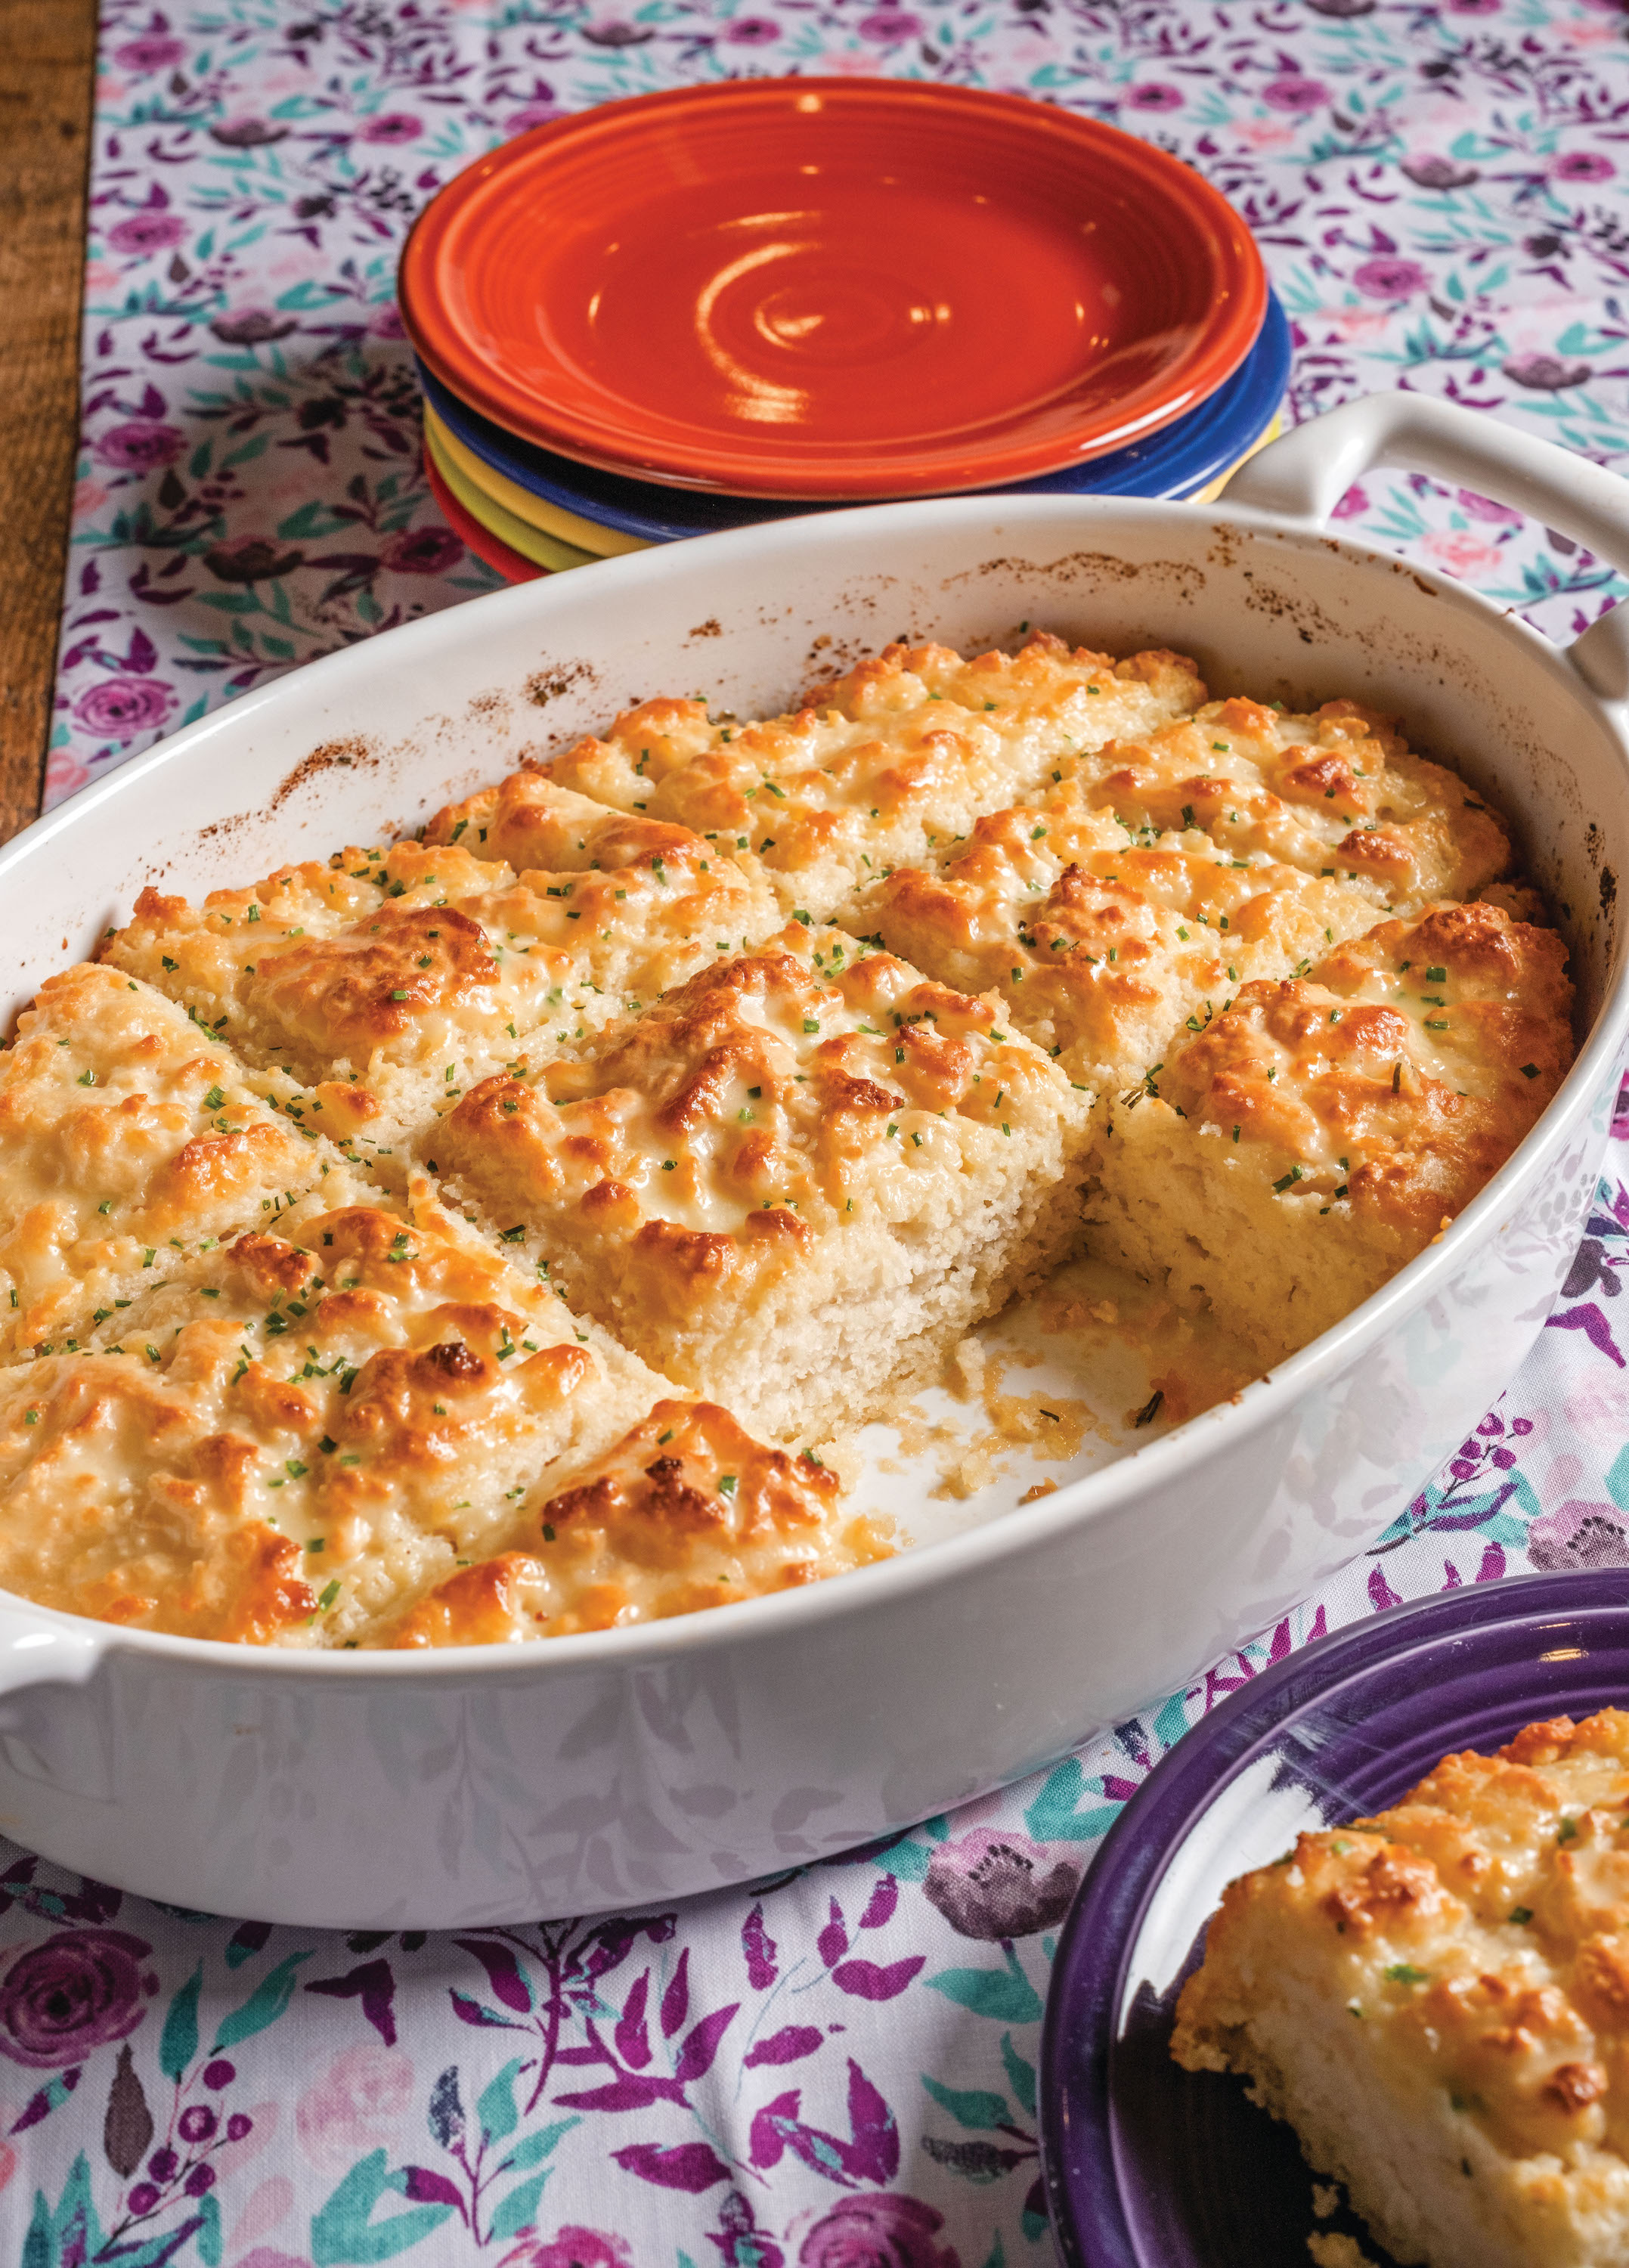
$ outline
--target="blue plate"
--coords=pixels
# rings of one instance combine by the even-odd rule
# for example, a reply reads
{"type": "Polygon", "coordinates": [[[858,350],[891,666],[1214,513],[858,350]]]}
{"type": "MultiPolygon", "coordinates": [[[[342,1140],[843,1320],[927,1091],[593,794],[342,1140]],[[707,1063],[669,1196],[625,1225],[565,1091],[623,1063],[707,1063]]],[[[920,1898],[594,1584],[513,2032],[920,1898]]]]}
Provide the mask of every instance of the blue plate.
{"type": "Polygon", "coordinates": [[[1314,2217],[1311,2175],[1288,2128],[1248,2102],[1242,2079],[1180,2070],[1168,2053],[1176,1996],[1202,1956],[1205,1928],[1227,1881],[1279,1855],[1301,1831],[1371,1815],[1398,1800],[1448,1751],[1497,1749],[1530,1722],[1629,1703],[1629,1575],[1622,1570],[1522,1579],[1467,1588],[1368,1619],[1292,1655],[1235,1694],[1182,1740],[1125,1808],[1083,1882],[1063,1933],[1049,1994],[1041,2057],[1042,2160],[1050,2221],[1065,2268],[1308,2268],[1307,2236],[1316,2228],[1350,2234],[1376,2264],[1391,2260],[1345,2205],[1329,2220],[1314,2217]]]}
{"type": "MultiPolygon", "coordinates": [[[[1069,468],[1014,485],[1012,493],[1125,495],[1161,497],[1191,496],[1227,472],[1260,438],[1279,410],[1287,382],[1291,358],[1290,330],[1281,306],[1271,291],[1263,327],[1252,350],[1235,374],[1190,415],[1140,443],[1069,468]]],[[[527,443],[466,406],[420,364],[417,370],[425,395],[450,431],[497,472],[562,510],[653,542],[839,507],[777,500],[753,500],[637,482],[584,466],[527,443]]]]}

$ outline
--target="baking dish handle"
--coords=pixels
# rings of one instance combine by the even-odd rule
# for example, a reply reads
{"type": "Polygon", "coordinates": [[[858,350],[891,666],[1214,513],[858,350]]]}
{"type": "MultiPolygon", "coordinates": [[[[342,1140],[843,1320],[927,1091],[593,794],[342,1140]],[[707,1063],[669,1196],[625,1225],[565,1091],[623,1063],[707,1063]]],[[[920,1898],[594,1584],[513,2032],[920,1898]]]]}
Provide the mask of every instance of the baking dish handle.
{"type": "MultiPolygon", "coordinates": [[[[1619,571],[1629,573],[1629,482],[1576,454],[1498,422],[1490,415],[1405,391],[1363,398],[1309,421],[1255,454],[1221,492],[1226,502],[1316,526],[1324,523],[1345,492],[1369,469],[1381,465],[1419,472],[1510,504],[1581,542],[1619,571]]],[[[1569,660],[1599,696],[1618,702],[1629,697],[1629,610],[1618,604],[1565,649],[1569,660]]]]}
{"type": "Polygon", "coordinates": [[[45,1626],[26,1612],[0,1605],[0,1756],[17,1774],[77,1794],[107,1800],[112,1792],[105,1712],[88,1688],[106,1656],[106,1643],[100,1633],[45,1626]]]}

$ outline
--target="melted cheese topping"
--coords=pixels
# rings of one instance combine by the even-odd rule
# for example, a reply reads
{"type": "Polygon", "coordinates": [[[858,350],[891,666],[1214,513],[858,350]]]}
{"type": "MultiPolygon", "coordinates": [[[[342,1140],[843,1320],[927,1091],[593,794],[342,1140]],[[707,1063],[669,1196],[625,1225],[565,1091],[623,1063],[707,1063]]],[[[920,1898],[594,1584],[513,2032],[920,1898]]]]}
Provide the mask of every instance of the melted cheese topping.
{"type": "Polygon", "coordinates": [[[999,991],[1019,1029],[1060,1058],[1072,1079],[1095,1090],[1139,1079],[1175,1033],[1223,1008],[1253,976],[1282,974],[1373,923],[1374,907],[1362,889],[1318,879],[1259,856],[1231,856],[1194,829],[1174,835],[1134,835],[1111,813],[1093,807],[1080,781],[1069,780],[1042,801],[979,820],[967,845],[936,869],[900,869],[844,911],[844,926],[878,939],[938,978],[966,989],[999,991]]]}
{"type": "Polygon", "coordinates": [[[711,720],[703,703],[667,699],[649,702],[619,718],[605,739],[587,739],[549,764],[551,777],[616,806],[678,821],[764,871],[785,907],[823,920],[857,886],[895,865],[917,861],[971,830],[978,816],[1035,786],[1065,751],[1092,750],[1109,739],[1147,732],[1195,707],[1205,692],[1190,661],[1161,650],[1120,661],[1042,636],[1013,658],[994,652],[967,661],[944,646],[896,646],[812,693],[798,713],[749,724],[711,720]]]}
{"type": "Polygon", "coordinates": [[[72,1346],[157,1279],[186,1273],[222,1240],[294,1207],[328,1182],[328,1202],[357,1190],[340,1153],[327,1142],[275,1115],[248,1086],[235,1057],[158,993],[110,969],[80,965],[48,980],[19,1020],[17,1040],[0,1057],[0,1354],[72,1346]]]}
{"type": "Polygon", "coordinates": [[[1015,1262],[1043,1200],[1065,1191],[1081,1143],[1086,1101],[1031,1043],[997,1025],[992,1005],[929,983],[888,954],[859,953],[844,935],[792,924],[763,953],[701,974],[638,1020],[608,1030],[590,1058],[484,1082],[437,1130],[438,1165],[480,1198],[490,1222],[546,1260],[572,1296],[674,1377],[802,1432],[837,1380],[814,1384],[819,1330],[858,1329],[868,1300],[888,1298],[897,1344],[925,1328],[984,1237],[1015,1262]],[[806,1340],[773,1344],[786,1374],[765,1381],[775,1318],[806,1340]],[[953,1252],[960,1221],[969,1256],[953,1252]],[[804,1420],[794,1389],[803,1369],[804,1420]]]}
{"type": "Polygon", "coordinates": [[[256,1232],[217,1255],[204,1279],[149,1293],[117,1319],[119,1351],[60,1356],[0,1374],[0,1584],[49,1605],[134,1625],[206,1636],[333,1645],[357,1638],[427,1586],[503,1544],[515,1522],[652,1405],[663,1381],[436,1209],[413,1226],[368,1206],[318,1214],[291,1240],[256,1232]]]}
{"type": "Polygon", "coordinates": [[[682,828],[628,818],[524,773],[433,820],[424,842],[340,852],[332,862],[290,867],[247,889],[212,892],[201,907],[144,890],[133,921],[107,944],[103,957],[166,990],[256,1061],[284,1065],[309,1081],[346,1071],[397,1097],[397,1116],[420,1121],[517,1049],[522,1035],[557,1045],[575,1041],[773,924],[774,898],[716,850],[682,828]],[[509,852],[541,862],[515,868],[509,852]]]}
{"type": "Polygon", "coordinates": [[[1198,828],[1234,857],[1264,857],[1362,889],[1379,908],[1406,914],[1437,898],[1467,898],[1507,869],[1511,848],[1503,825],[1457,776],[1409,752],[1391,722],[1351,701],[1331,701],[1311,716],[1290,716],[1247,699],[1208,703],[1190,718],[1134,744],[1127,739],[1064,764],[1062,771],[1080,781],[1088,801],[1151,833],[1198,828]]]}
{"type": "Polygon", "coordinates": [[[1208,1932],[1204,1965],[1183,1992],[1173,2051],[1186,2068],[1244,2071],[1275,2110],[1296,2124],[1314,2163],[1330,2170],[1330,2145],[1343,2148],[1355,2202],[1404,2257],[1434,2232],[1433,2258],[1608,2264],[1629,2245],[1629,1714],[1611,1708],[1577,1726],[1566,1719],[1530,1727],[1495,1756],[1451,1755],[1398,1807],[1353,1826],[1301,1835],[1288,1859],[1231,1882],[1208,1932]],[[1333,2047],[1348,2075],[1344,2134],[1333,2137],[1324,2058],[1333,2047]],[[1449,2249],[1450,2235],[1489,2250],[1449,2249]]]}
{"type": "Polygon", "coordinates": [[[398,1647],[482,1643],[630,1625],[798,1587],[888,1555],[892,1547],[872,1522],[837,1520],[841,1485],[832,1473],[805,1454],[795,1458],[758,1443],[718,1405],[665,1401],[607,1454],[527,1515],[526,1544],[439,1584],[388,1637],[398,1647]]]}
{"type": "Polygon", "coordinates": [[[1232,1007],[1168,1057],[1156,1092],[1198,1125],[1237,1130],[1240,1168],[1286,1183],[1300,1201],[1340,1202],[1413,1236],[1428,1236],[1458,1211],[1501,1164],[1551,1101],[1572,1058],[1565,947],[1554,932],[1513,923],[1493,905],[1444,905],[1412,922],[1389,921],[1327,956],[1306,980],[1247,984],[1232,1007]]]}

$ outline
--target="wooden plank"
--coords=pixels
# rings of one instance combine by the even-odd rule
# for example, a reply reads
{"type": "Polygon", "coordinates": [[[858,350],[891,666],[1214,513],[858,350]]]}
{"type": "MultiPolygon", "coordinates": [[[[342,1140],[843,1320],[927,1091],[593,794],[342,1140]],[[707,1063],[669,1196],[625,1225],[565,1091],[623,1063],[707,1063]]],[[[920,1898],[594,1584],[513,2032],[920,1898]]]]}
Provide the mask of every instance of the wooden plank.
{"type": "Polygon", "coordinates": [[[49,730],[63,573],[77,435],[79,323],[96,27],[95,0],[0,0],[0,625],[4,626],[4,668],[0,672],[0,841],[36,816],[49,730]]]}

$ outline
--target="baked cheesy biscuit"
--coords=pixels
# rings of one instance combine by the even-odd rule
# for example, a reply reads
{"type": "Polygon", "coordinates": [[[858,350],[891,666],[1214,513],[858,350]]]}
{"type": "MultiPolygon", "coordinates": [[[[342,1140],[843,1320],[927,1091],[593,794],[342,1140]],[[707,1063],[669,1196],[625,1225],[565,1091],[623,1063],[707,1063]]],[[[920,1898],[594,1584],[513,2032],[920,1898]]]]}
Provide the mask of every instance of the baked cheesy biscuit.
{"type": "Polygon", "coordinates": [[[1410,752],[1390,720],[1350,700],[1333,701],[1310,715],[1291,715],[1249,699],[1209,703],[1192,717],[1132,743],[1129,740],[1065,762],[1061,772],[1080,781],[1090,802],[1147,831],[1198,828],[1232,856],[1267,858],[1362,889],[1380,909],[1407,914],[1436,899],[1470,897],[1508,869],[1511,845],[1502,823],[1458,776],[1410,752]]]}
{"type": "Polygon", "coordinates": [[[1062,1256],[1075,1237],[1086,1101],[1036,1047],[999,1025],[995,1005],[928,982],[893,955],[865,950],[839,932],[791,924],[759,953],[703,972],[639,1018],[607,1030],[584,1064],[560,1061],[484,1081],[436,1129],[436,1167],[479,1199],[488,1221],[547,1264],[574,1305],[596,1316],[667,1375],[728,1405],[775,1436],[810,1440],[882,1407],[890,1375],[954,1339],[1062,1256]]]}
{"type": "Polygon", "coordinates": [[[1199,1031],[1182,1035],[1141,1084],[1116,1099],[1100,1160],[1101,1190],[1088,1204],[1091,1249],[1168,1285],[1179,1307],[1207,1299],[1214,1314],[1272,1362],[1291,1352],[1349,1312],[1439,1234],[1504,1162],[1555,1094],[1573,1055],[1566,947],[1553,932],[1514,921],[1493,904],[1444,905],[1409,921],[1389,921],[1334,950],[1302,977],[1251,983],[1199,1031]]]}
{"type": "Polygon", "coordinates": [[[763,870],[785,909],[824,920],[859,884],[970,832],[978,815],[1012,801],[1046,777],[1064,752],[1095,749],[1109,739],[1148,733],[1204,700],[1205,688],[1189,659],[1161,650],[1119,660],[1042,635],[1013,657],[993,652],[967,661],[945,646],[888,646],[881,656],[814,690],[796,714],[756,722],[712,721],[701,701],[653,700],[619,717],[607,737],[586,739],[548,765],[552,778],[615,806],[676,821],[763,870]]]}
{"type": "Polygon", "coordinates": [[[235,1057],[160,993],[111,969],[81,964],[48,980],[19,1020],[17,1039],[0,1057],[0,1360],[75,1345],[156,1280],[191,1271],[223,1240],[303,1204],[326,1187],[326,1204],[358,1189],[338,1150],[293,1120],[278,1116],[250,1087],[235,1057]]]}
{"type": "Polygon", "coordinates": [[[878,939],[938,979],[969,990],[998,991],[1016,1027],[1056,1057],[1072,1079],[1095,1092],[1139,1079],[1189,1019],[1220,1010],[1251,977],[1280,974],[1373,924],[1375,908],[1364,891],[1261,857],[1231,856],[1198,831],[1134,835],[1110,812],[1092,807],[1080,781],[1070,779],[1042,800],[978,820],[966,845],[936,867],[898,869],[843,910],[843,925],[878,939]]]}
{"type": "Polygon", "coordinates": [[[1181,1994],[1172,2052],[1186,2069],[1242,2073],[1256,2100],[1294,2126],[1309,2163],[1347,2184],[1353,2204],[1397,2261],[1447,2268],[1617,2268],[1629,2254],[1629,1714],[1611,1708],[1575,1726],[1567,1718],[1530,1727],[1495,1756],[1450,1755],[1398,1807],[1352,1826],[1302,1834],[1288,1857],[1230,1883],[1208,1931],[1204,1962],[1181,1994]]]}
{"type": "Polygon", "coordinates": [[[250,888],[212,892],[200,907],[145,889],[132,922],[107,942],[102,957],[163,989],[255,1063],[282,1066],[306,1082],[356,1079],[383,1105],[383,1128],[398,1138],[521,1046],[569,1043],[774,924],[774,897],[715,849],[682,829],[617,814],[524,774],[433,821],[425,841],[339,852],[332,861],[287,867],[250,888]]]}
{"type": "Polygon", "coordinates": [[[888,1555],[891,1546],[872,1521],[840,1518],[841,1485],[831,1472],[806,1454],[793,1457],[756,1441],[716,1403],[664,1401],[610,1451],[527,1514],[524,1543],[436,1586],[387,1637],[401,1647],[504,1641],[654,1621],[808,1583],[888,1555]]]}
{"type": "Polygon", "coordinates": [[[558,1490],[561,1476],[605,1450],[663,1394],[664,1381],[439,1210],[416,1224],[360,1205],[317,1215],[291,1233],[251,1233],[216,1256],[205,1277],[142,1297],[105,1328],[106,1351],[50,1358],[0,1374],[0,1584],[42,1603],[114,1622],[200,1636],[329,1646],[366,1637],[377,1619],[504,1543],[527,1507],[558,1490]]]}

